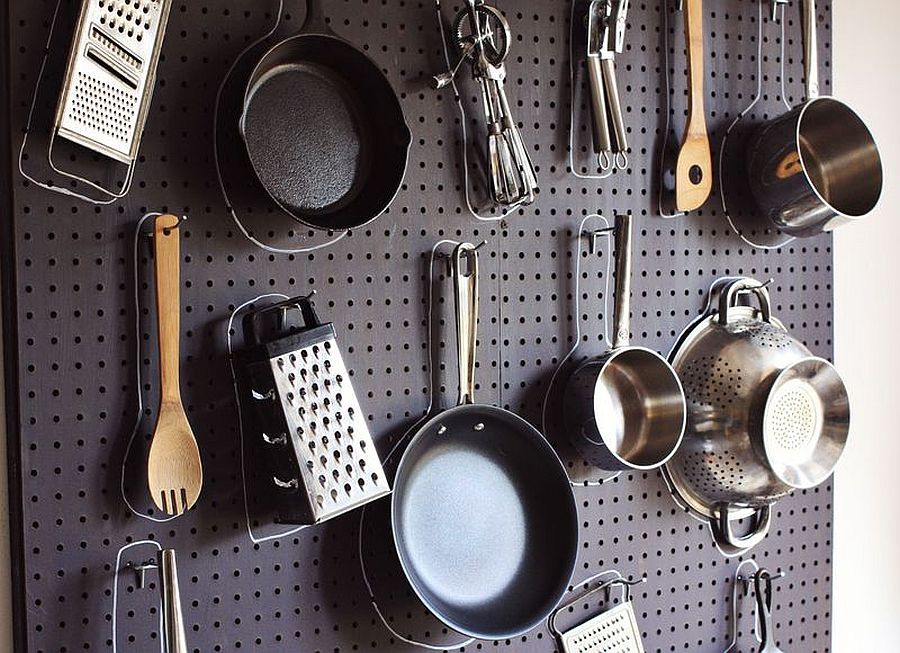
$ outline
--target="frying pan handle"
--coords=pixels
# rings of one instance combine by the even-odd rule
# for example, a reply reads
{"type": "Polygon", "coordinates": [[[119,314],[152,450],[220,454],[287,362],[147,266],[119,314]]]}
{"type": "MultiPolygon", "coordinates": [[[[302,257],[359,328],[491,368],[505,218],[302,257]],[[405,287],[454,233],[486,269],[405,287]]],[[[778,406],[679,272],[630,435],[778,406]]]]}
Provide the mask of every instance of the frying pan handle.
{"type": "Polygon", "coordinates": [[[807,100],[813,100],[820,96],[818,56],[817,21],[817,12],[815,0],[804,0],[802,4],[805,57],[805,70],[807,90],[807,100]]]}
{"type": "Polygon", "coordinates": [[[771,322],[771,304],[769,294],[765,286],[755,279],[743,277],[734,279],[722,289],[719,298],[718,322],[725,327],[730,323],[730,310],[737,306],[737,298],[741,293],[751,292],[756,296],[759,303],[762,319],[766,322],[771,322]]]}
{"type": "Polygon", "coordinates": [[[615,220],[615,297],[614,336],[613,349],[628,347],[630,342],[630,316],[631,306],[630,302],[631,288],[632,258],[632,216],[628,214],[617,214],[615,220]]]}
{"type": "Polygon", "coordinates": [[[767,535],[771,525],[771,508],[767,505],[757,510],[754,517],[754,524],[751,532],[743,536],[735,536],[730,515],[730,504],[721,504],[716,509],[717,517],[710,520],[714,538],[718,547],[728,556],[733,556],[745,553],[760,543],[767,535]]]}
{"type": "Polygon", "coordinates": [[[478,257],[477,248],[469,243],[462,243],[456,247],[452,255],[452,272],[454,287],[457,327],[459,390],[458,405],[473,404],[475,387],[475,360],[477,336],[477,324],[479,305],[478,282],[478,257]]]}

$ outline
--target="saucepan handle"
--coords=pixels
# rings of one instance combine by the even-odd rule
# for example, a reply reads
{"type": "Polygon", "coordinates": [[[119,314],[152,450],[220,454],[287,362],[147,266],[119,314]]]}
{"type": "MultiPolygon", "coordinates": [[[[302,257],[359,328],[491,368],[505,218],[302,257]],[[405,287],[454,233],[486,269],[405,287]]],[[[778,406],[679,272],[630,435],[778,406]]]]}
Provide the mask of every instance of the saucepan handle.
{"type": "Polygon", "coordinates": [[[725,327],[730,323],[730,311],[737,306],[738,297],[743,293],[751,292],[757,297],[762,317],[765,322],[771,322],[771,304],[769,295],[765,285],[754,279],[744,277],[732,279],[720,292],[719,301],[718,321],[725,327]]]}
{"type": "Polygon", "coordinates": [[[754,518],[754,523],[750,532],[743,536],[735,535],[732,524],[731,509],[727,503],[716,507],[716,517],[710,520],[713,535],[717,545],[723,553],[730,556],[739,555],[745,553],[760,543],[767,535],[771,525],[771,508],[767,505],[757,509],[754,518]]]}
{"type": "Polygon", "coordinates": [[[615,297],[614,336],[613,349],[629,347],[631,331],[631,321],[630,317],[631,307],[632,243],[632,216],[628,214],[617,214],[615,220],[615,297]]]}
{"type": "Polygon", "coordinates": [[[475,364],[479,302],[478,285],[478,249],[470,243],[462,243],[456,247],[452,255],[452,272],[455,294],[457,330],[459,386],[459,405],[474,403],[475,380],[475,364]]]}
{"type": "Polygon", "coordinates": [[[807,100],[813,100],[820,96],[818,57],[817,12],[815,0],[804,0],[802,4],[805,57],[805,70],[807,90],[807,100]]]}

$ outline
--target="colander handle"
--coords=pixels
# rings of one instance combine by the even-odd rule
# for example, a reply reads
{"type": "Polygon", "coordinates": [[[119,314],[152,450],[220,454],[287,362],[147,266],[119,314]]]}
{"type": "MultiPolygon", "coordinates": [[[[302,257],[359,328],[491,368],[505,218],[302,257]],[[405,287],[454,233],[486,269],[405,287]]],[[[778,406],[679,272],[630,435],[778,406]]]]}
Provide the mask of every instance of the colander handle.
{"type": "Polygon", "coordinates": [[[762,319],[766,322],[771,322],[771,304],[769,294],[765,285],[754,279],[748,278],[738,278],[727,285],[720,294],[719,301],[718,321],[725,327],[730,323],[730,310],[738,306],[738,299],[740,295],[751,292],[755,295],[758,301],[762,319]]]}
{"type": "Polygon", "coordinates": [[[718,547],[727,555],[732,556],[741,555],[756,546],[766,537],[771,525],[771,510],[769,505],[758,508],[754,516],[754,524],[751,532],[743,536],[735,535],[732,525],[730,504],[723,504],[716,507],[717,517],[710,520],[714,538],[718,547]]]}

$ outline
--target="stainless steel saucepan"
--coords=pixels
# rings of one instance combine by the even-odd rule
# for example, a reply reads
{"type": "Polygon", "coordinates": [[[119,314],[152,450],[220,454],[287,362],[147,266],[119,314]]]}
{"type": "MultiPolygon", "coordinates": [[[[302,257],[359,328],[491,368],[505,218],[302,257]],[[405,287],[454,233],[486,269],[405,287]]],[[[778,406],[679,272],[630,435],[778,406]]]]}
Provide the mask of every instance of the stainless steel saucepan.
{"type": "Polygon", "coordinates": [[[664,470],[673,490],[692,511],[709,520],[718,547],[728,555],[741,554],[763,540],[771,523],[770,505],[795,489],[811,488],[828,479],[845,448],[849,429],[850,412],[848,395],[840,375],[828,361],[814,357],[771,313],[769,295],[763,284],[748,278],[723,278],[712,285],[707,310],[682,335],[669,358],[683,382],[688,402],[688,422],[683,444],[664,470]],[[736,536],[731,522],[754,517],[749,535],[736,536]],[[759,309],[739,304],[739,298],[750,293],[757,298],[759,309]]]}
{"type": "Polygon", "coordinates": [[[585,361],[568,380],[564,401],[564,408],[568,434],[572,442],[590,464],[607,471],[648,470],[661,466],[674,454],[684,435],[686,409],[684,391],[676,373],[665,359],[655,352],[642,347],[630,346],[630,316],[632,219],[630,215],[617,215],[615,229],[616,253],[615,302],[615,336],[612,349],[602,357],[585,361]]]}
{"type": "Polygon", "coordinates": [[[815,0],[804,0],[803,5],[803,20],[806,54],[807,102],[762,126],[750,143],[747,166],[750,186],[756,201],[768,220],[785,233],[800,237],[813,236],[864,217],[874,209],[881,195],[883,183],[882,162],[875,140],[863,121],[851,107],[832,97],[821,97],[819,91],[815,0]]]}

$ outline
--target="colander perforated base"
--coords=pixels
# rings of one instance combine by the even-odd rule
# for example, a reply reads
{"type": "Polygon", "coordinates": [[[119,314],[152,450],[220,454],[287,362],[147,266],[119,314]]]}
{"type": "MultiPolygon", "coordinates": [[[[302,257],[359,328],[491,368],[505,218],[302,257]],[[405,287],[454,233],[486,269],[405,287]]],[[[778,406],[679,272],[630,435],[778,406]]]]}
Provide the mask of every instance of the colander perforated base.
{"type": "Polygon", "coordinates": [[[807,382],[801,379],[794,379],[777,388],[769,399],[764,421],[767,455],[772,459],[776,459],[785,464],[804,464],[812,457],[823,429],[824,411],[820,398],[807,382]]]}

